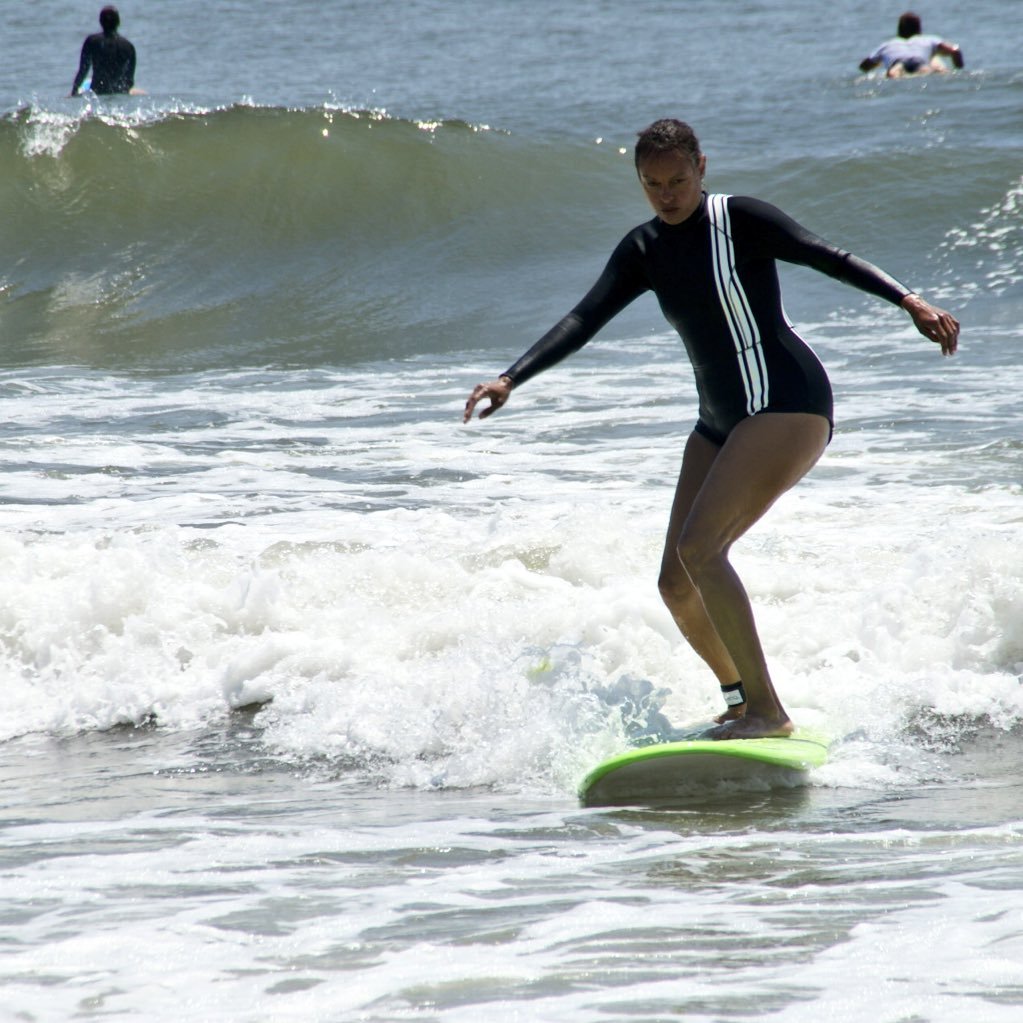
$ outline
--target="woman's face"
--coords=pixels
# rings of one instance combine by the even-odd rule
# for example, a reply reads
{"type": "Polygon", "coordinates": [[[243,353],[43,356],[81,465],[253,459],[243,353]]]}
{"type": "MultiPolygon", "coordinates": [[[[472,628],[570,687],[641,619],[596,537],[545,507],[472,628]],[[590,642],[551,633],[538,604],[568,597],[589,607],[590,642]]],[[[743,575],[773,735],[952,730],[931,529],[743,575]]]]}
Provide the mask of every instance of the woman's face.
{"type": "Polygon", "coordinates": [[[688,154],[678,151],[647,157],[638,165],[638,175],[645,194],[656,215],[664,222],[671,225],[682,223],[698,208],[701,199],[703,178],[707,158],[702,153],[695,163],[688,154]]]}

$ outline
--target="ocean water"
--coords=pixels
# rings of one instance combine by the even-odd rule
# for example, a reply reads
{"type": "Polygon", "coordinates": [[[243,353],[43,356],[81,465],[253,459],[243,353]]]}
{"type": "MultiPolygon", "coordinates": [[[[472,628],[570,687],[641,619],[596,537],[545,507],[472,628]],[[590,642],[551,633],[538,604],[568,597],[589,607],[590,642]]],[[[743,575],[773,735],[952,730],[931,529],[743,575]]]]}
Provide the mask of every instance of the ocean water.
{"type": "Polygon", "coordinates": [[[893,30],[897,11],[875,0],[822,10],[809,0],[670,3],[561,0],[122,4],[123,31],[138,47],[140,97],[68,99],[79,47],[100,7],[43,1],[3,9],[9,59],[0,70],[0,669],[6,708],[0,719],[0,1020],[286,1021],[839,1021],[851,1023],[1015,1023],[1023,1009],[1023,411],[1023,73],[1016,64],[1023,8],[990,0],[928,3],[923,26],[963,45],[964,72],[896,83],[857,73],[858,61],[893,30]],[[787,709],[834,737],[831,760],[797,788],[709,790],[660,808],[581,809],[574,791],[586,771],[656,722],[699,723],[719,710],[714,680],[678,635],[655,589],[664,526],[696,396],[684,355],[650,298],[638,301],[573,358],[523,387],[498,417],[460,425],[468,390],[504,368],[580,297],[622,234],[648,216],[630,165],[634,132],[664,114],[692,121],[708,153],[710,189],[762,196],[951,309],[964,323],[959,355],[943,360],[897,310],[802,268],[782,267],[787,311],[827,365],[836,389],[837,433],[823,461],[734,551],[787,709]]]}

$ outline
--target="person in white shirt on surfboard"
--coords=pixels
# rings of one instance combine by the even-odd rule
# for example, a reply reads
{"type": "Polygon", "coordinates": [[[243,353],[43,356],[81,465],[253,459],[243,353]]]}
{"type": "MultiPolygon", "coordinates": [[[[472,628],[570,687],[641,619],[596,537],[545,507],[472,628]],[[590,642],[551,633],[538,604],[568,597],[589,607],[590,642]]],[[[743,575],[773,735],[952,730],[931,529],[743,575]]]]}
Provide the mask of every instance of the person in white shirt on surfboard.
{"type": "Polygon", "coordinates": [[[956,69],[961,69],[964,65],[963,55],[958,45],[944,40],[939,36],[923,35],[921,19],[914,12],[905,12],[899,19],[896,36],[880,45],[872,54],[861,61],[859,68],[866,73],[883,64],[886,77],[897,78],[912,75],[946,72],[948,68],[943,58],[949,58],[956,69]]]}

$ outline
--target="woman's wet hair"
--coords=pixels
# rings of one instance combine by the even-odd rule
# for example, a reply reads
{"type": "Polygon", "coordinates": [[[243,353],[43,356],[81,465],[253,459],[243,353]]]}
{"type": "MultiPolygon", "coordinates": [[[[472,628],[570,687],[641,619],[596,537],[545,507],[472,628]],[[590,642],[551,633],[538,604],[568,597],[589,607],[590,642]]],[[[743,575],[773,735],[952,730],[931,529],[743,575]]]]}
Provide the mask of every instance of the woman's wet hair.
{"type": "Polygon", "coordinates": [[[702,154],[698,138],[689,124],[677,119],[664,118],[654,122],[639,132],[634,152],[635,166],[639,167],[640,163],[651,157],[656,157],[667,153],[678,152],[685,154],[696,164],[702,154]]]}

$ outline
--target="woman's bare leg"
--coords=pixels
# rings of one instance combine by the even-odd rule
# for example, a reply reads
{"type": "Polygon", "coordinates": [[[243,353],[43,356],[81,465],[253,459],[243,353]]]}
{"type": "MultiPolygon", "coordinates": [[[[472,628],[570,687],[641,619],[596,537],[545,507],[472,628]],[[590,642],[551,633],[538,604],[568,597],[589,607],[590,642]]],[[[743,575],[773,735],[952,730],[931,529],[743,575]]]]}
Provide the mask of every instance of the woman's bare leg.
{"type": "Polygon", "coordinates": [[[687,639],[724,684],[741,678],[748,695],[744,716],[721,724],[713,733],[722,738],[746,738],[788,734],[793,727],[774,689],[766,663],[747,594],[727,557],[732,544],[763,516],[774,502],[810,470],[824,452],[829,436],[829,423],[821,416],[798,413],[764,413],[739,422],[720,450],[702,437],[689,439],[672,513],[673,527],[681,520],[681,529],[675,533],[677,557],[692,587],[689,593],[676,575],[661,586],[667,602],[687,639]]]}
{"type": "MultiPolygon", "coordinates": [[[[667,530],[658,582],[661,597],[683,635],[693,649],[708,665],[722,686],[739,682],[740,676],[728,651],[710,620],[698,591],[683,566],[678,553],[678,541],[693,503],[721,447],[695,431],[688,439],[667,530]]],[[[745,703],[729,708],[717,719],[718,723],[744,715],[745,703]]]]}

